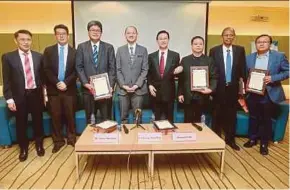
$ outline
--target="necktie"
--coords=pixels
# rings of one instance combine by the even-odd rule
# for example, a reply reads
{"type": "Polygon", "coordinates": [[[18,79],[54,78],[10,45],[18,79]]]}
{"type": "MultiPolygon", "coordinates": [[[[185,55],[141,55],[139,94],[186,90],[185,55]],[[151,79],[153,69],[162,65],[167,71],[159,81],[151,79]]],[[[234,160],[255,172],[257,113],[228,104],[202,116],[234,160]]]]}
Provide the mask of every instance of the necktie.
{"type": "Polygon", "coordinates": [[[97,45],[93,45],[93,59],[95,66],[97,66],[98,56],[97,45]]]}
{"type": "Polygon", "coordinates": [[[164,70],[165,69],[164,66],[164,52],[161,52],[161,56],[160,60],[159,69],[161,77],[162,78],[163,78],[164,70]]]}
{"type": "Polygon", "coordinates": [[[130,56],[131,64],[133,64],[134,58],[133,47],[131,45],[130,50],[130,56]]]}
{"type": "Polygon", "coordinates": [[[59,81],[64,81],[65,75],[65,71],[64,56],[64,46],[60,46],[59,57],[59,62],[58,77],[59,81]]]}
{"type": "Polygon", "coordinates": [[[25,58],[24,61],[25,69],[26,79],[26,83],[27,89],[33,89],[34,85],[34,83],[33,79],[32,72],[29,59],[28,54],[29,53],[24,53],[25,58]]]}
{"type": "Polygon", "coordinates": [[[229,82],[231,82],[231,75],[232,71],[231,58],[230,50],[228,48],[227,52],[226,63],[226,80],[227,84],[229,82]]]}

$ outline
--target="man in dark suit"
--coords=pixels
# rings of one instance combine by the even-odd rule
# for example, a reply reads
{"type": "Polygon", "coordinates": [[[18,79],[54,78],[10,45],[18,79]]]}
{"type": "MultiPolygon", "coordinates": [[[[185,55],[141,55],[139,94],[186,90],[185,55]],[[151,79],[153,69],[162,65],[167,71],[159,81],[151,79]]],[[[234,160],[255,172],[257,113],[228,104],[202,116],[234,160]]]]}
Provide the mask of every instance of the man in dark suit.
{"type": "Polygon", "coordinates": [[[121,119],[123,123],[127,123],[129,109],[131,104],[134,111],[142,108],[143,101],[143,97],[147,92],[147,88],[146,79],[148,71],[148,54],[146,48],[136,43],[138,33],[136,27],[130,26],[125,29],[125,36],[128,44],[122,46],[118,48],[116,57],[117,73],[117,80],[118,82],[117,91],[119,95],[120,103],[121,115],[121,119]]]}
{"type": "Polygon", "coordinates": [[[28,113],[31,113],[33,126],[36,149],[38,156],[42,156],[46,153],[43,147],[43,126],[42,121],[43,99],[42,91],[43,91],[40,71],[41,73],[41,54],[31,50],[32,38],[32,34],[27,30],[19,30],[14,35],[18,50],[4,54],[2,57],[3,81],[3,93],[10,111],[14,112],[16,117],[16,133],[20,148],[19,160],[24,161],[27,159],[29,142],[26,134],[27,128],[28,113]]]}
{"type": "Polygon", "coordinates": [[[285,100],[285,97],[283,89],[281,85],[281,81],[289,78],[289,63],[284,54],[269,49],[272,43],[272,37],[266,34],[264,34],[257,37],[255,41],[257,52],[251,54],[246,58],[247,64],[247,75],[251,69],[260,69],[268,72],[269,74],[264,78],[264,82],[266,85],[266,87],[264,95],[257,94],[253,93],[248,93],[247,100],[249,111],[250,118],[249,121],[249,129],[248,133],[249,137],[249,141],[244,144],[244,148],[245,147],[249,148],[257,144],[257,139],[260,138],[260,152],[263,156],[268,154],[268,143],[272,136],[272,121],[271,119],[274,113],[277,109],[277,104],[285,100]]]}
{"type": "Polygon", "coordinates": [[[61,24],[54,27],[54,31],[57,42],[57,44],[46,48],[44,52],[43,58],[43,62],[44,72],[46,76],[46,85],[47,89],[48,101],[50,112],[52,119],[52,135],[54,146],[52,153],[55,153],[59,151],[61,147],[65,145],[65,143],[62,132],[62,125],[63,127],[62,117],[64,116],[66,123],[67,140],[67,144],[74,146],[76,141],[75,128],[76,83],[75,60],[76,50],[68,45],[69,33],[68,27],[61,24]]]}
{"type": "Polygon", "coordinates": [[[108,73],[109,80],[111,88],[111,94],[115,85],[116,75],[116,63],[114,49],[112,45],[108,43],[101,41],[102,29],[102,24],[98,21],[90,21],[87,26],[88,33],[90,40],[82,43],[78,45],[76,57],[76,69],[80,80],[83,86],[84,99],[84,103],[86,114],[87,123],[91,123],[91,118],[95,118],[98,109],[100,109],[102,120],[109,119],[109,112],[111,112],[110,101],[108,98],[95,101],[92,94],[93,88],[90,82],[90,76],[104,73],[108,73]]]}
{"type": "Polygon", "coordinates": [[[223,44],[218,46],[213,47],[210,51],[209,55],[213,58],[219,77],[216,91],[213,95],[214,106],[213,121],[213,130],[221,137],[221,129],[224,128],[225,134],[225,140],[228,145],[235,150],[240,150],[240,148],[235,142],[235,132],[237,108],[237,101],[239,97],[239,81],[241,80],[245,81],[245,51],[244,47],[232,44],[235,37],[235,31],[232,27],[228,27],[223,30],[222,34],[223,44]]]}
{"type": "Polygon", "coordinates": [[[169,121],[173,122],[173,109],[175,94],[175,85],[174,78],[175,70],[179,64],[180,58],[179,53],[175,52],[168,49],[169,37],[169,33],[164,30],[158,32],[156,38],[159,48],[159,50],[150,54],[149,53],[148,62],[149,66],[148,79],[149,90],[153,101],[154,110],[155,114],[155,120],[160,120],[163,113],[169,121]]]}

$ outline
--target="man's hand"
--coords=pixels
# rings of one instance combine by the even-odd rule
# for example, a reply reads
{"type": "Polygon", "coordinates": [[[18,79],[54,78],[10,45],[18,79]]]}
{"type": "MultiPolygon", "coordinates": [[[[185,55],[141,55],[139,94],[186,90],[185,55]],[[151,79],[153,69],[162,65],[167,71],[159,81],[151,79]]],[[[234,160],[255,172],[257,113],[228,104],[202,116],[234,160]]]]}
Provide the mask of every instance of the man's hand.
{"type": "Polygon", "coordinates": [[[65,83],[61,81],[62,82],[58,82],[57,84],[57,88],[62,91],[66,91],[67,89],[67,87],[65,83]]]}
{"type": "Polygon", "coordinates": [[[132,92],[136,92],[134,91],[139,88],[138,87],[136,84],[134,85],[130,88],[132,92]]]}
{"type": "Polygon", "coordinates": [[[183,67],[181,66],[177,66],[179,67],[176,67],[173,74],[175,75],[181,73],[183,71],[183,67]]]}
{"type": "Polygon", "coordinates": [[[17,111],[15,103],[8,103],[8,108],[12,111],[14,112],[17,111]]]}
{"type": "Polygon", "coordinates": [[[91,84],[87,83],[83,85],[85,86],[84,87],[91,91],[92,89],[93,91],[93,86],[91,84]]]}
{"type": "Polygon", "coordinates": [[[212,90],[208,88],[205,88],[199,91],[203,94],[208,94],[212,93],[212,90]]]}
{"type": "Polygon", "coordinates": [[[149,85],[149,89],[150,93],[153,97],[156,97],[156,91],[157,91],[153,85],[149,85]]]}
{"type": "Polygon", "coordinates": [[[178,97],[179,102],[182,103],[184,102],[184,97],[185,96],[181,95],[178,97]]]}
{"type": "Polygon", "coordinates": [[[271,83],[272,81],[271,80],[271,76],[265,76],[264,79],[265,84],[271,83]]]}
{"type": "Polygon", "coordinates": [[[128,92],[130,92],[130,87],[126,85],[123,85],[122,88],[126,90],[128,92]]]}

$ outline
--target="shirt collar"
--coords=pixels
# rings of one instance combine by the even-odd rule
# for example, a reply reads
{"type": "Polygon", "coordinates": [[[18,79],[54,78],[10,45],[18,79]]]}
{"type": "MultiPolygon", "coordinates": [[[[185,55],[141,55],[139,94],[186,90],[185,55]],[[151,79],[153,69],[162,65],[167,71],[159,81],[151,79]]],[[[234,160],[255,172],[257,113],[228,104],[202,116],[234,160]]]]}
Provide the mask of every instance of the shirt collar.
{"type": "Polygon", "coordinates": [[[264,57],[269,57],[269,51],[270,53],[269,49],[266,53],[262,54],[259,55],[257,52],[257,58],[264,57]]]}
{"type": "Polygon", "coordinates": [[[130,49],[130,47],[133,47],[133,50],[137,49],[136,48],[136,43],[132,44],[134,45],[128,44],[128,49],[130,49]]]}
{"type": "Polygon", "coordinates": [[[68,43],[63,46],[58,43],[58,49],[60,49],[60,47],[64,47],[64,49],[67,49],[68,47],[68,43]]]}
{"type": "Polygon", "coordinates": [[[100,41],[99,41],[96,43],[93,42],[93,41],[89,41],[91,42],[92,49],[93,48],[95,44],[97,47],[98,49],[99,47],[100,41]]]}
{"type": "MultiPolygon", "coordinates": [[[[26,53],[20,49],[18,49],[19,54],[22,55],[26,53]]],[[[28,52],[26,52],[29,56],[31,53],[30,49],[28,52]]]]}
{"type": "Polygon", "coordinates": [[[223,46],[223,52],[227,52],[228,49],[229,49],[231,53],[232,51],[232,45],[228,48],[224,45],[223,46]]]}
{"type": "Polygon", "coordinates": [[[161,51],[159,48],[159,55],[161,55],[161,52],[164,52],[164,55],[167,55],[168,53],[168,49],[161,51]]]}

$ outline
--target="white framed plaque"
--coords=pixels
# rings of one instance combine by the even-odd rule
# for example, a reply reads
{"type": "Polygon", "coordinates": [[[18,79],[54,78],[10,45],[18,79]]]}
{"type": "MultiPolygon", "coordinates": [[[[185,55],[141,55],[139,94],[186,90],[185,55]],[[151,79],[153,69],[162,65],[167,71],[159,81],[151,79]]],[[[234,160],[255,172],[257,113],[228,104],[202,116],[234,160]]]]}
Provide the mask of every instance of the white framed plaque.
{"type": "Polygon", "coordinates": [[[255,69],[251,69],[249,73],[249,76],[247,81],[246,90],[248,92],[255,93],[260,95],[264,95],[265,91],[266,85],[264,81],[265,76],[269,75],[267,70],[255,69]]]}
{"type": "Polygon", "coordinates": [[[199,91],[201,90],[209,87],[209,75],[208,70],[209,72],[208,66],[191,66],[190,69],[191,88],[191,91],[199,91]]]}
{"type": "Polygon", "coordinates": [[[98,100],[111,97],[111,89],[109,81],[108,74],[106,73],[101,73],[103,74],[94,75],[90,77],[90,83],[93,87],[93,93],[92,91],[95,100],[98,100]]]}

